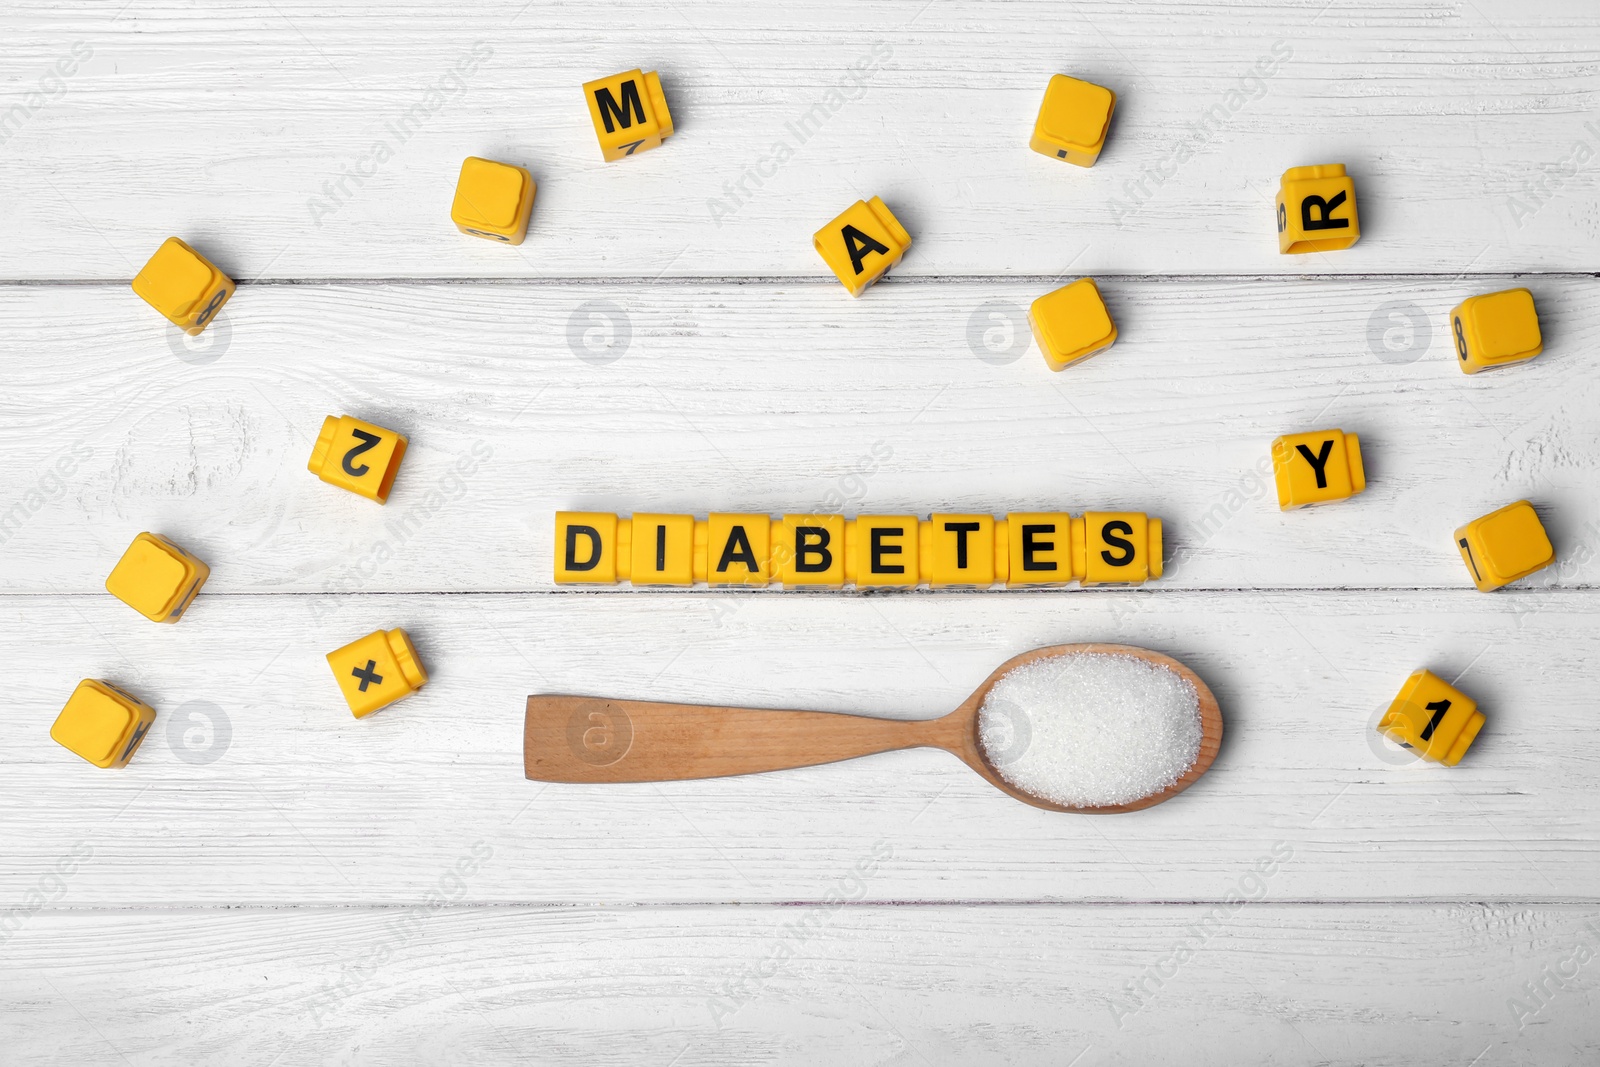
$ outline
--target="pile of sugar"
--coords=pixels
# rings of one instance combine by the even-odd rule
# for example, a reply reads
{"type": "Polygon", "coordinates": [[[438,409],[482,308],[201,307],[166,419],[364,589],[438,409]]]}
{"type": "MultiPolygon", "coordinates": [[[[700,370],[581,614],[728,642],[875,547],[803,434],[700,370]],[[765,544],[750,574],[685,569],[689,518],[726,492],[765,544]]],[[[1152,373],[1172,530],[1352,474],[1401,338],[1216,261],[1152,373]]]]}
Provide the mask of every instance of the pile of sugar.
{"type": "Polygon", "coordinates": [[[986,757],[1007,782],[1034,796],[1067,806],[1082,807],[1123,804],[1154,794],[1174,784],[1198,758],[1202,731],[1198,695],[1192,683],[1174,671],[1138,658],[1108,654],[1074,653],[1031,661],[1004,675],[989,691],[979,712],[979,740],[986,757]]]}

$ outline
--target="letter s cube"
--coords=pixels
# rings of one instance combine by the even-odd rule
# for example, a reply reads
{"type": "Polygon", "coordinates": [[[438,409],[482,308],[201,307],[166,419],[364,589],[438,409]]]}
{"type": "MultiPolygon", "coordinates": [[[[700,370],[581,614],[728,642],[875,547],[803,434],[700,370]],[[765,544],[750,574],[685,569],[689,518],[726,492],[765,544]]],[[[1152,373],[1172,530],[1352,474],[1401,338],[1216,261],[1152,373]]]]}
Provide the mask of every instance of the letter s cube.
{"type": "Polygon", "coordinates": [[[152,621],[176,624],[209,576],[209,566],[173,542],[156,534],[140,532],[106,579],[105,586],[108,592],[152,621]]]}
{"type": "Polygon", "coordinates": [[[387,499],[407,447],[407,439],[396,432],[346,416],[336,418],[328,415],[325,420],[307,467],[322,480],[383,504],[387,499]]]}
{"type": "Polygon", "coordinates": [[[1461,369],[1468,374],[1533,358],[1542,352],[1542,336],[1537,313],[1531,292],[1524,287],[1469,298],[1451,312],[1451,330],[1461,369]]]}
{"type": "Polygon", "coordinates": [[[401,629],[376,631],[327,655],[326,659],[354,716],[361,718],[413,693],[426,684],[428,677],[407,634],[401,629]]]}
{"type": "Polygon", "coordinates": [[[1151,578],[1160,578],[1163,572],[1163,526],[1161,520],[1141,513],[1105,513],[1087,512],[1080,518],[1072,520],[1071,545],[1075,573],[1083,586],[1113,583],[1139,584],[1151,578]]]}
{"type": "Polygon", "coordinates": [[[1360,235],[1353,180],[1347,174],[1343,164],[1292,167],[1283,174],[1276,200],[1276,215],[1280,254],[1298,254],[1345,249],[1356,243],[1360,235]]]}
{"type": "Polygon", "coordinates": [[[583,84],[583,88],[592,122],[605,160],[614,161],[658,146],[674,132],[673,122],[657,73],[635,69],[583,84]]]}
{"type": "Polygon", "coordinates": [[[1480,591],[1492,591],[1544,568],[1555,560],[1553,547],[1535,509],[1524,499],[1476,519],[1455,531],[1454,538],[1476,586],[1480,591]]]}
{"type": "Polygon", "coordinates": [[[452,220],[463,233],[518,246],[525,239],[536,188],[530,173],[524,168],[476,157],[467,157],[462,164],[451,212],[452,220]]]}
{"type": "Polygon", "coordinates": [[[898,264],[913,240],[880,197],[874,197],[869,201],[858,201],[815,233],[813,241],[817,252],[853,297],[858,297],[870,286],[882,278],[891,267],[898,264]]]}
{"type": "Polygon", "coordinates": [[[235,292],[236,285],[213,264],[176,236],[165,241],[132,281],[131,285],[136,294],[165,316],[170,321],[192,335],[200,334],[235,292]]]}
{"type": "Polygon", "coordinates": [[[1341,500],[1364,491],[1366,484],[1358,437],[1337,429],[1281,436],[1270,445],[1279,505],[1282,510],[1293,510],[1306,505],[1341,500]]]}
{"type": "Polygon", "coordinates": [[[1453,766],[1458,764],[1484,725],[1486,716],[1476,710],[1475,702],[1445,681],[1426,670],[1418,670],[1410,676],[1378,724],[1377,731],[1393,741],[1414,750],[1424,759],[1453,766]]]}
{"type": "Polygon", "coordinates": [[[155,710],[122,690],[98,680],[84,679],[78,685],[51,728],[52,739],[92,764],[104,768],[126,766],[155,719],[155,710]]]}
{"type": "Polygon", "coordinates": [[[1093,166],[1103,148],[1117,97],[1110,89],[1058,73],[1050,78],[1030,140],[1030,146],[1034,151],[1084,167],[1093,166]]]}

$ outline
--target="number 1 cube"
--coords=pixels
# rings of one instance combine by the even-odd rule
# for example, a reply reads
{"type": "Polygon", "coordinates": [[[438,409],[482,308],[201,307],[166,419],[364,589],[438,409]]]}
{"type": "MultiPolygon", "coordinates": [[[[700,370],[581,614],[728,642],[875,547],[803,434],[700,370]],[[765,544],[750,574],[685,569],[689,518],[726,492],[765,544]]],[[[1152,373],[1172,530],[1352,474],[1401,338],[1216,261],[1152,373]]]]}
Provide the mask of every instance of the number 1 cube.
{"type": "Polygon", "coordinates": [[[1418,670],[1409,677],[1377,726],[1377,731],[1395,742],[1413,750],[1424,759],[1453,766],[1458,764],[1484,725],[1485,718],[1471,698],[1427,670],[1418,670]]]}

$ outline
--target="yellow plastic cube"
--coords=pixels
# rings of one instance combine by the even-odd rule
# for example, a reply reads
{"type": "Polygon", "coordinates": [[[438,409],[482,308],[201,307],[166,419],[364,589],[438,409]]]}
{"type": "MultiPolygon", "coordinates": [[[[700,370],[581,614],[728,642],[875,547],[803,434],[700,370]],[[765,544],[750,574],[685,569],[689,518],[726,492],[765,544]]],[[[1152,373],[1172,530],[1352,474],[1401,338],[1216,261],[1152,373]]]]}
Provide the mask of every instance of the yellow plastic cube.
{"type": "Polygon", "coordinates": [[[1117,339],[1117,331],[1094,279],[1083,278],[1037,298],[1031,305],[1028,316],[1033,335],[1049,367],[1056,372],[1109,346],[1117,339]]]}
{"type": "Polygon", "coordinates": [[[521,244],[525,238],[537,186],[528,171],[521,167],[476,157],[467,157],[462,164],[450,216],[462,233],[515,245],[521,244]]]}
{"type": "Polygon", "coordinates": [[[134,278],[131,285],[136,294],[165,316],[170,321],[192,335],[198,335],[210,324],[235,291],[236,284],[207,259],[177,237],[167,239],[134,278]]]}
{"type": "Polygon", "coordinates": [[[687,586],[693,584],[693,556],[695,521],[693,516],[637,513],[631,519],[631,557],[630,578],[634,585],[672,585],[687,586]]]}
{"type": "Polygon", "coordinates": [[[1029,144],[1034,151],[1084,167],[1093,166],[1103,148],[1117,96],[1110,89],[1058,73],[1049,80],[1029,144]]]}
{"type": "Polygon", "coordinates": [[[1071,550],[1072,517],[1066,513],[1010,513],[1006,519],[1006,537],[1009,562],[1007,584],[1011,587],[1066,584],[1074,579],[1071,550]]]}
{"type": "Polygon", "coordinates": [[[395,432],[348,416],[337,417],[327,416],[324,422],[307,468],[322,480],[383,504],[389,495],[407,446],[407,438],[395,432]]]}
{"type": "Polygon", "coordinates": [[[1271,452],[1279,505],[1282,510],[1291,510],[1307,505],[1345,499],[1363,491],[1366,486],[1358,436],[1337,429],[1281,436],[1272,442],[1271,452]]]}
{"type": "Polygon", "coordinates": [[[429,679],[407,634],[402,629],[376,631],[327,655],[326,659],[354,716],[362,718],[420,689],[429,679]]]}
{"type": "Polygon", "coordinates": [[[1138,584],[1163,574],[1163,528],[1161,520],[1141,513],[1109,513],[1087,512],[1081,517],[1072,521],[1071,542],[1074,572],[1084,586],[1115,583],[1138,584]]]}
{"type": "Polygon", "coordinates": [[[772,529],[772,561],[778,580],[786,586],[818,586],[841,587],[844,582],[845,538],[845,519],[838,515],[800,515],[786,514],[772,529]]]}
{"type": "Polygon", "coordinates": [[[1476,586],[1481,591],[1492,591],[1551,565],[1555,557],[1552,544],[1535,510],[1527,500],[1521,500],[1472,521],[1455,531],[1454,538],[1476,586]]]}
{"type": "Polygon", "coordinates": [[[1542,352],[1542,335],[1532,293],[1524,287],[1469,298],[1451,312],[1451,326],[1461,369],[1468,374],[1533,358],[1542,352]]]}
{"type": "Polygon", "coordinates": [[[991,514],[946,514],[934,513],[926,527],[927,568],[931,587],[968,586],[988,587],[996,581],[995,538],[995,520],[991,514]]]}
{"type": "Polygon", "coordinates": [[[1427,670],[1418,670],[1409,677],[1377,726],[1378,732],[1399,744],[1416,751],[1422,758],[1452,766],[1457,765],[1484,725],[1485,716],[1476,710],[1475,701],[1427,670]]]}
{"type": "Polygon", "coordinates": [[[171,541],[156,534],[141,532],[135,538],[106,579],[105,586],[108,592],[152,621],[167,623],[177,622],[209,576],[209,566],[171,541]]]}
{"type": "Polygon", "coordinates": [[[50,731],[52,739],[90,763],[102,768],[121,767],[128,763],[155,719],[155,710],[129,694],[105,682],[85,678],[79,683],[55,721],[50,731]]]}
{"type": "Polygon", "coordinates": [[[614,161],[658,146],[674,132],[673,121],[657,73],[635,69],[583,84],[583,88],[592,122],[605,160],[614,161]]]}
{"type": "Polygon", "coordinates": [[[896,587],[914,587],[920,582],[920,521],[915,515],[860,515],[846,526],[846,581],[852,582],[859,588],[896,587]]]}
{"type": "Polygon", "coordinates": [[[869,201],[857,201],[814,234],[814,246],[827,265],[855,298],[882,278],[891,267],[898,264],[911,244],[911,237],[880,197],[875,196],[869,201]]]}
{"type": "Polygon", "coordinates": [[[710,513],[707,522],[707,583],[714,586],[729,585],[762,586],[771,580],[770,557],[771,521],[769,515],[710,513]]]}
{"type": "Polygon", "coordinates": [[[1292,167],[1283,174],[1276,200],[1277,227],[1280,253],[1297,254],[1345,249],[1356,243],[1360,235],[1354,185],[1343,164],[1292,167]]]}
{"type": "Polygon", "coordinates": [[[584,583],[615,584],[618,580],[618,519],[614,513],[558,512],[556,516],[554,581],[564,584],[584,583]]]}

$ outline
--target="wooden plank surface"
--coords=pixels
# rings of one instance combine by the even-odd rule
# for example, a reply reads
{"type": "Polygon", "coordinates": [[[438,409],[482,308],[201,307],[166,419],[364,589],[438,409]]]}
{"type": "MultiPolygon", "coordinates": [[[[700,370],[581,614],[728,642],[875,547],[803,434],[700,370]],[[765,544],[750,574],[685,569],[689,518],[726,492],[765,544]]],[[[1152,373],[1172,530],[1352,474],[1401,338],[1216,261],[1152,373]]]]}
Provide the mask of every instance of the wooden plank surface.
{"type": "Polygon", "coordinates": [[[1466,376],[1456,370],[1444,316],[1465,295],[1518,283],[1497,275],[1461,282],[1430,279],[1118,281],[1106,288],[1123,333],[1112,350],[1052,375],[1029,339],[1023,310],[1043,285],[1006,281],[906,285],[889,300],[853,302],[829,285],[269,285],[241,290],[216,327],[212,347],[190,351],[123,287],[0,287],[0,346],[8,364],[0,442],[12,464],[0,505],[0,588],[16,592],[94,592],[135,532],[151,528],[188,545],[214,567],[207,591],[519,591],[551,588],[553,513],[562,508],[683,512],[1141,510],[1166,520],[1169,588],[1466,587],[1469,579],[1450,534],[1465,521],[1525,496],[1541,509],[1561,559],[1531,584],[1590,587],[1600,578],[1600,435],[1594,415],[1600,396],[1585,353],[1600,345],[1600,284],[1591,278],[1522,279],[1536,288],[1549,351],[1517,369],[1466,376]],[[1268,447],[1276,435],[1336,425],[1361,436],[1370,488],[1351,502],[1282,514],[1273,495],[1268,447]],[[349,413],[409,434],[412,446],[385,508],[318,482],[304,466],[323,417],[349,413]]]}
{"type": "Polygon", "coordinates": [[[6,18],[5,105],[21,107],[0,147],[0,279],[126,279],[173,232],[198,243],[235,277],[823,277],[810,235],[855,199],[882,195],[915,237],[900,274],[917,276],[1172,273],[1429,272],[1600,269],[1595,153],[1600,150],[1600,13],[1589,0],[1417,2],[967,4],[914,0],[865,6],[833,0],[787,9],[733,2],[615,2],[588,10],[499,0],[462,7],[420,2],[330,6],[291,0],[257,8],[139,0],[97,6],[13,5],[6,18]],[[1278,256],[1271,201],[1286,167],[1344,161],[1355,175],[1365,240],[1341,255],[1278,256]],[[588,79],[639,66],[660,71],[679,132],[661,148],[616,165],[602,163],[578,88],[588,79]],[[526,164],[539,184],[529,242],[515,250],[461,237],[447,219],[460,159],[473,153],[526,164]],[[1120,96],[1107,149],[1091,171],[1047,159],[1026,146],[1047,78],[1061,71],[1106,84],[1120,96]],[[53,80],[58,60],[74,72],[53,80]]]}

